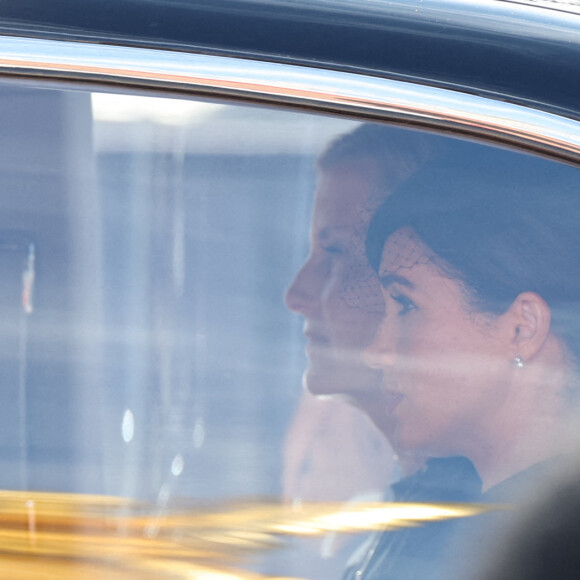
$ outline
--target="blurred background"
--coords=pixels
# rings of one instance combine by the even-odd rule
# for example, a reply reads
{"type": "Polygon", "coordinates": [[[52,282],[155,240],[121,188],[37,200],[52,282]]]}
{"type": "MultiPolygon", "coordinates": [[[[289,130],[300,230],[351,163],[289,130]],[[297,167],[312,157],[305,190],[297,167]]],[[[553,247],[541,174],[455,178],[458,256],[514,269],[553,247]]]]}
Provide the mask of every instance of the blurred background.
{"type": "Polygon", "coordinates": [[[355,122],[260,107],[121,93],[89,93],[62,86],[40,89],[30,83],[0,85],[2,125],[0,156],[0,258],[3,262],[3,323],[2,342],[4,401],[0,408],[0,487],[122,495],[165,504],[178,497],[212,500],[235,497],[277,496],[280,490],[281,446],[286,428],[298,401],[304,364],[300,319],[286,310],[282,295],[307,253],[315,157],[334,136],[355,127],[355,122]]]}

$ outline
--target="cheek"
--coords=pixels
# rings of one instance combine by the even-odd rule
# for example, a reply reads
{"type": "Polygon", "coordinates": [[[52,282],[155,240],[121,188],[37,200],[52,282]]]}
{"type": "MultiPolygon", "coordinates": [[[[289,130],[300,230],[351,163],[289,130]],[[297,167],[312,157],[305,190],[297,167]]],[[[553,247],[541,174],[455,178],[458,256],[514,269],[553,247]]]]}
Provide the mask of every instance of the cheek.
{"type": "Polygon", "coordinates": [[[335,316],[329,325],[333,330],[333,334],[337,346],[341,346],[350,349],[351,353],[360,358],[361,365],[363,364],[362,357],[363,351],[370,345],[373,340],[380,322],[380,317],[362,310],[350,307],[341,300],[340,304],[336,304],[334,310],[335,316]]]}
{"type": "Polygon", "coordinates": [[[462,429],[469,428],[477,422],[486,409],[494,406],[492,385],[500,383],[496,361],[493,356],[493,347],[488,336],[469,325],[456,324],[452,327],[442,322],[425,324],[418,319],[412,324],[405,323],[405,330],[399,333],[396,347],[398,351],[395,379],[406,397],[397,411],[398,425],[398,435],[401,445],[410,447],[435,445],[438,452],[442,449],[441,445],[454,444],[448,437],[454,438],[462,429]]]}
{"type": "Polygon", "coordinates": [[[341,295],[345,303],[352,308],[368,313],[380,318],[384,315],[385,309],[385,305],[379,282],[374,271],[366,267],[364,271],[354,279],[344,279],[341,295]]]}
{"type": "Polygon", "coordinates": [[[465,376],[458,362],[457,352],[449,340],[449,336],[441,336],[436,329],[418,322],[399,324],[401,328],[395,348],[397,352],[396,362],[393,371],[395,380],[408,399],[409,411],[428,417],[432,413],[439,414],[447,412],[452,404],[461,396],[465,386],[465,376]]]}
{"type": "Polygon", "coordinates": [[[394,306],[390,309],[393,314],[385,321],[390,335],[396,337],[392,346],[397,356],[398,365],[408,372],[412,372],[428,364],[431,357],[436,357],[440,350],[438,342],[436,329],[431,329],[420,314],[411,313],[406,315],[401,315],[396,312],[398,306],[394,306]]]}
{"type": "Polygon", "coordinates": [[[399,423],[399,429],[402,440],[414,441],[420,444],[435,443],[444,439],[446,434],[455,432],[455,426],[461,424],[464,418],[470,415],[478,409],[477,394],[470,386],[466,388],[465,381],[452,370],[440,365],[435,373],[432,362],[425,360],[423,364],[414,365],[414,370],[408,374],[405,388],[406,397],[397,412],[399,423]]]}
{"type": "Polygon", "coordinates": [[[406,375],[406,387],[409,391],[410,402],[416,413],[421,413],[427,423],[451,423],[456,419],[476,415],[492,395],[490,387],[498,382],[493,359],[481,356],[480,349],[486,348],[477,341],[470,341],[468,336],[443,335],[439,337],[435,334],[433,340],[416,342],[408,351],[406,375]]]}
{"type": "Polygon", "coordinates": [[[340,297],[348,307],[377,315],[382,315],[384,311],[384,302],[379,281],[375,272],[370,266],[363,254],[359,260],[357,256],[345,256],[335,261],[332,267],[331,279],[336,295],[340,297]]]}
{"type": "Polygon", "coordinates": [[[374,337],[383,316],[383,304],[382,297],[376,293],[374,287],[369,283],[348,286],[348,282],[341,275],[332,278],[326,286],[323,301],[323,309],[327,325],[346,342],[357,346],[361,349],[367,347],[374,337]]]}
{"type": "Polygon", "coordinates": [[[408,364],[427,371],[435,377],[442,376],[455,376],[463,378],[471,371],[476,372],[473,364],[479,354],[483,349],[479,334],[474,338],[474,332],[460,324],[449,324],[448,320],[439,318],[429,319],[411,314],[406,317],[400,325],[398,345],[398,350],[406,355],[405,359],[408,364]]]}

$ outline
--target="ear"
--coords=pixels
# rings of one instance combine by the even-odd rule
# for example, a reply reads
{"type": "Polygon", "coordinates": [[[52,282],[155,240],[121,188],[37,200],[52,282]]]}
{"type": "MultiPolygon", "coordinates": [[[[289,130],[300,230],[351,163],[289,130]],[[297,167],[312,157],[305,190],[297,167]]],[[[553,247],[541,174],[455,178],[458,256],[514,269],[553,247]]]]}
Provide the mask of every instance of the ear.
{"type": "Polygon", "coordinates": [[[526,361],[533,359],[543,346],[550,335],[551,323],[551,310],[545,300],[538,294],[531,292],[525,292],[518,295],[512,304],[509,310],[512,327],[512,339],[514,351],[514,356],[519,355],[526,361]]]}

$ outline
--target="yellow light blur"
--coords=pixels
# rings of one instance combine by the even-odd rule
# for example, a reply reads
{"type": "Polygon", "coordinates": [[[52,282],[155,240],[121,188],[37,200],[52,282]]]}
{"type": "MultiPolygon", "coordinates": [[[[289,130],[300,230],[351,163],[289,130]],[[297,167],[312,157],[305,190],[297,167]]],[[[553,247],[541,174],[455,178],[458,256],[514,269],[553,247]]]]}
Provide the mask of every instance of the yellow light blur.
{"type": "Polygon", "coordinates": [[[319,535],[329,532],[356,532],[372,530],[392,530],[446,519],[476,515],[498,507],[466,504],[412,504],[390,503],[334,504],[304,504],[297,508],[277,503],[241,502],[215,508],[186,505],[159,515],[159,506],[149,506],[126,498],[52,493],[0,491],[0,576],[16,580],[37,578],[62,579],[82,577],[86,580],[105,577],[115,580],[124,580],[156,578],[216,580],[259,580],[266,577],[240,568],[244,556],[282,546],[286,535],[319,535]]]}

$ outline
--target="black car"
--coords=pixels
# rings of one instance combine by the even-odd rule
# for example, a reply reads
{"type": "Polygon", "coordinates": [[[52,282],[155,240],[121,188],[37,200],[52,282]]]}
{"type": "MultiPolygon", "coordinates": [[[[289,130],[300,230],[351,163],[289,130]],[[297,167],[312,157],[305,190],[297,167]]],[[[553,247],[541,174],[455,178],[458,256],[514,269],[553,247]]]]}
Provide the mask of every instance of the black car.
{"type": "Polygon", "coordinates": [[[500,486],[539,464],[544,486],[555,480],[552,458],[568,456],[574,415],[576,301],[573,229],[575,173],[580,159],[580,7],[572,1],[370,0],[7,0],[0,3],[0,369],[3,391],[0,419],[0,570],[6,578],[248,578],[273,577],[336,578],[348,569],[357,578],[438,577],[442,562],[459,572],[462,554],[496,534],[467,524],[525,494],[518,480],[507,495],[500,486]],[[541,240],[526,229],[532,218],[512,211],[532,199],[542,206],[541,240]],[[510,288],[490,307],[477,275],[510,288]],[[404,292],[421,284],[410,274],[424,268],[428,280],[419,299],[404,292]],[[450,233],[440,250],[419,225],[450,233]],[[473,274],[453,260],[467,251],[473,274]],[[570,252],[558,253],[550,245],[559,235],[570,252]],[[467,241],[494,227],[493,241],[467,241]],[[508,261],[508,237],[522,259],[508,261]],[[450,295],[436,293],[441,276],[450,295]],[[526,281],[510,287],[512,273],[526,281]]]}

